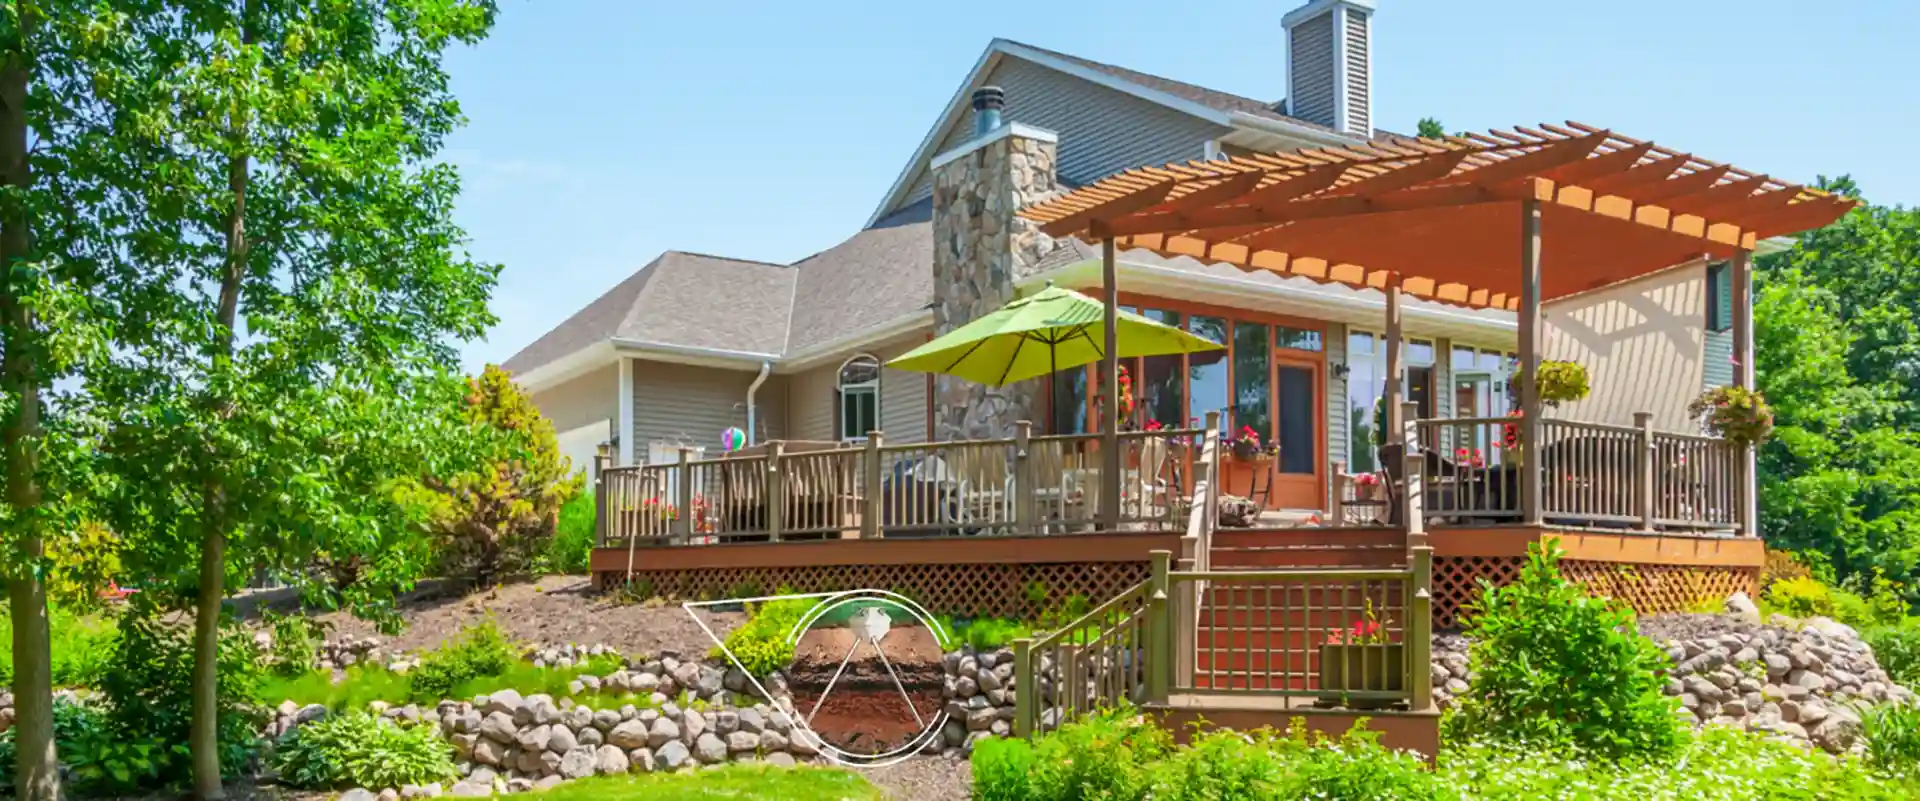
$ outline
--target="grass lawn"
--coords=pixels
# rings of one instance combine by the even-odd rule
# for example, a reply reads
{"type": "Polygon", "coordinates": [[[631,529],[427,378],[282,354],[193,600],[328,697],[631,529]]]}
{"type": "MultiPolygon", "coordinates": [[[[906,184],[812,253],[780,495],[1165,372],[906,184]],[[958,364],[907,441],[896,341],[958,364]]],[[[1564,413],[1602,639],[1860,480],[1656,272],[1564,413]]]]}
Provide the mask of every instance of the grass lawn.
{"type": "Polygon", "coordinates": [[[843,770],[803,767],[786,769],[761,766],[728,765],[689,773],[655,774],[588,778],[565,783],[537,796],[544,801],[622,801],[629,799],[652,801],[692,801],[698,799],[746,799],[770,801],[880,801],[882,793],[857,774],[843,770]]]}

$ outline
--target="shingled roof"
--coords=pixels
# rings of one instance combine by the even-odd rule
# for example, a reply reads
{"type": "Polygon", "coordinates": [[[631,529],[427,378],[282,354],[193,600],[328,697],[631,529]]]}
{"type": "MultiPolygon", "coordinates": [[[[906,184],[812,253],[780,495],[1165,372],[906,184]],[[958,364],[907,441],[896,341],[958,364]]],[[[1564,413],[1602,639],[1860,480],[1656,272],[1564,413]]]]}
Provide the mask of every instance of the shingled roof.
{"type": "Polygon", "coordinates": [[[1013,42],[1024,47],[1161,92],[1225,112],[1241,112],[1288,122],[1333,133],[1331,127],[1288,115],[1279,110],[1285,101],[1263,101],[1088,59],[1020,42],[1013,42]]]}

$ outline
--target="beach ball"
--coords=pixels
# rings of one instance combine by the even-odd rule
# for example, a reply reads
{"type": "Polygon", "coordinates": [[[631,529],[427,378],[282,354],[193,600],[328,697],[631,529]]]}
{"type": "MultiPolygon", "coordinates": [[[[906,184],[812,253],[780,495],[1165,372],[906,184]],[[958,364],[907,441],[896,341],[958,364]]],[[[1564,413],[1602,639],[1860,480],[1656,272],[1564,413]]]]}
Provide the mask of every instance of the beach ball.
{"type": "Polygon", "coordinates": [[[746,433],[737,427],[730,427],[721,432],[721,444],[723,451],[731,452],[745,447],[747,443],[746,433]]]}

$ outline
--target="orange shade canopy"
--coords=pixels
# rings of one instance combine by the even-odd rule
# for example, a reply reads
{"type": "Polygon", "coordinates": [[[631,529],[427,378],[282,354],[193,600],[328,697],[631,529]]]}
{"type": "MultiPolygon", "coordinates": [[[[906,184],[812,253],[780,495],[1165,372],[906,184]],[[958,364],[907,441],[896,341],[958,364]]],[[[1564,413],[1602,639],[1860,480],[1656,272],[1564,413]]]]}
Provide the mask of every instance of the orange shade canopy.
{"type": "Polygon", "coordinates": [[[1630,279],[1702,257],[1728,257],[1761,239],[1827,226],[1858,202],[1572,122],[1436,139],[1386,138],[1367,143],[1130,170],[1021,210],[1048,234],[1098,240],[1113,237],[1118,245],[1361,287],[1383,288],[1396,280],[1408,294],[1467,307],[1517,309],[1519,301],[1523,202],[1535,201],[1541,210],[1541,291],[1545,301],[1630,279]]]}

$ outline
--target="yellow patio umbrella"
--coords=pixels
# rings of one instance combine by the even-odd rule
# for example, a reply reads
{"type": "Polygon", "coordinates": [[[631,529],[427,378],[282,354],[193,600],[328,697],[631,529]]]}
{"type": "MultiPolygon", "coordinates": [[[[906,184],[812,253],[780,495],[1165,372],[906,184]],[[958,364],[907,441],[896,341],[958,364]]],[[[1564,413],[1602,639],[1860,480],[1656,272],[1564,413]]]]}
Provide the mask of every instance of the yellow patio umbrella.
{"type": "MultiPolygon", "coordinates": [[[[1100,361],[1105,332],[1103,303],[1078,292],[1049,285],[1038,293],[1015,301],[890,361],[887,366],[902,370],[950,375],[983,384],[998,386],[1100,361]]],[[[1118,358],[1176,354],[1222,349],[1222,345],[1132,313],[1116,310],[1116,349],[1118,358]]]]}

